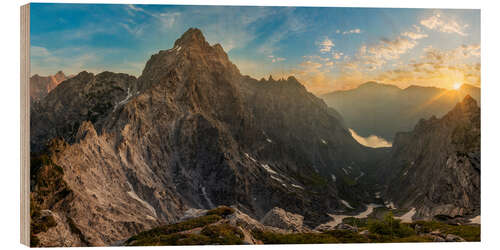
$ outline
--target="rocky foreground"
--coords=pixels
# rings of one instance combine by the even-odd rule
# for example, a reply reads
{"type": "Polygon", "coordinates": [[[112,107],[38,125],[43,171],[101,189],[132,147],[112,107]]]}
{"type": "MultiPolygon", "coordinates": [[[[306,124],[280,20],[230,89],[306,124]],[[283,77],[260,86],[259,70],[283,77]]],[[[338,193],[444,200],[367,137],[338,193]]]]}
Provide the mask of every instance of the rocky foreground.
{"type": "Polygon", "coordinates": [[[188,245],[213,244],[300,244],[323,243],[358,243],[381,242],[453,242],[480,241],[480,225],[451,225],[435,221],[419,221],[411,223],[402,223],[388,213],[381,219],[372,216],[363,220],[347,217],[339,224],[333,228],[320,227],[312,229],[303,224],[303,216],[287,212],[277,207],[268,212],[259,222],[233,207],[226,207],[222,206],[211,210],[198,211],[197,217],[186,217],[179,223],[162,226],[146,231],[132,237],[121,244],[132,246],[188,245]]]}

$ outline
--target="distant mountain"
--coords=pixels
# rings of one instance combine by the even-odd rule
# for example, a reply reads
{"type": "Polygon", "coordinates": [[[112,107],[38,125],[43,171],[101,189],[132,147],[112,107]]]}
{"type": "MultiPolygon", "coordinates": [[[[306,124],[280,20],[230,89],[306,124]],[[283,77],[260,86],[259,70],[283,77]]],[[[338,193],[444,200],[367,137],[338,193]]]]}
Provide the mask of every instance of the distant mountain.
{"type": "Polygon", "coordinates": [[[416,208],[416,218],[431,218],[438,215],[443,215],[451,217],[472,217],[480,214],[480,138],[480,109],[475,100],[469,96],[467,96],[449,112],[441,118],[432,117],[427,120],[420,120],[412,131],[399,133],[396,135],[390,158],[382,162],[379,174],[379,179],[385,179],[386,191],[385,189],[386,198],[393,202],[398,208],[416,208]]]}
{"type": "Polygon", "coordinates": [[[30,99],[33,103],[33,101],[39,101],[45,97],[48,93],[60,84],[60,83],[69,78],[62,71],[58,71],[55,75],[45,76],[40,76],[37,74],[33,75],[30,79],[30,99]]]}
{"type": "Polygon", "coordinates": [[[372,164],[371,155],[378,155],[378,151],[362,146],[354,140],[338,113],[305,89],[295,78],[258,80],[242,75],[218,43],[210,46],[199,29],[190,29],[175,42],[174,47],[151,56],[139,78],[123,74],[105,72],[95,75],[84,71],[59,85],[44,98],[33,106],[31,114],[32,188],[33,221],[47,221],[48,216],[58,223],[47,231],[35,231],[34,236],[41,247],[64,243],[70,245],[109,245],[161,224],[177,222],[190,209],[207,209],[222,205],[233,205],[253,218],[261,218],[276,206],[304,216],[304,224],[313,227],[331,219],[327,213],[363,211],[365,202],[370,200],[369,194],[363,190],[360,178],[364,175],[360,170],[363,165],[372,164]]]}
{"type": "Polygon", "coordinates": [[[467,95],[471,96],[480,103],[480,88],[464,84],[457,90],[450,90],[433,87],[411,86],[405,89],[401,89],[394,85],[384,84],[373,82],[368,82],[354,89],[343,91],[337,91],[320,96],[329,106],[339,111],[348,127],[352,128],[355,132],[364,137],[375,135],[382,137],[393,142],[396,132],[411,130],[416,123],[422,118],[427,119],[434,115],[437,116],[442,116],[451,109],[467,95]]]}

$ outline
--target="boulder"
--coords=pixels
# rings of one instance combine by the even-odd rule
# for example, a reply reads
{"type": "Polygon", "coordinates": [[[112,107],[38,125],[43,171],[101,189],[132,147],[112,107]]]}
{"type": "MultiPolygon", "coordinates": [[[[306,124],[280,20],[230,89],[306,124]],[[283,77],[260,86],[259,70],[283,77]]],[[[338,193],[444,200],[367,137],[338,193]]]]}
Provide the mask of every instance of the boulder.
{"type": "Polygon", "coordinates": [[[358,232],[358,228],[354,226],[348,225],[350,224],[341,223],[337,225],[334,229],[339,230],[348,230],[354,232],[358,232]]]}
{"type": "Polygon", "coordinates": [[[300,232],[304,230],[303,223],[303,216],[289,212],[285,211],[286,210],[276,207],[271,210],[261,219],[261,223],[267,226],[275,227],[290,231],[296,232],[300,232]]]}
{"type": "Polygon", "coordinates": [[[465,242],[465,240],[459,236],[452,234],[447,234],[445,239],[447,243],[448,242],[465,242]]]}

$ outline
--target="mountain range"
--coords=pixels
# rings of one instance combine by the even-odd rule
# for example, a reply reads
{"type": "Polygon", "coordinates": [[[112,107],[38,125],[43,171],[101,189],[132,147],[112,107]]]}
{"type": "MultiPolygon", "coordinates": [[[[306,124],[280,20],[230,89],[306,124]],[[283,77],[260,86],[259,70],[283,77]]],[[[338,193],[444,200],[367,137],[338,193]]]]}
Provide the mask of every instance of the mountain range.
{"type": "Polygon", "coordinates": [[[32,246],[88,246],[119,245],[132,236],[161,225],[179,222],[194,211],[213,209],[221,205],[232,206],[249,218],[262,219],[271,211],[285,211],[303,216],[304,227],[313,229],[332,220],[331,214],[356,214],[365,210],[369,203],[390,201],[403,208],[416,208],[421,219],[439,215],[471,217],[479,214],[479,203],[473,197],[469,203],[450,203],[453,197],[477,196],[479,169],[479,108],[469,96],[444,118],[418,122],[414,132],[398,134],[392,148],[369,148],[358,143],[351,135],[349,120],[344,121],[343,114],[328,106],[323,100],[308,92],[296,78],[257,80],[241,74],[218,43],[210,46],[199,29],[191,28],[174,42],[173,48],[152,55],[139,77],[105,71],[96,75],[84,71],[62,82],[39,101],[32,104],[30,125],[32,246]],[[446,168],[451,184],[461,183],[458,187],[442,184],[443,178],[427,178],[436,168],[446,168]],[[415,190],[419,190],[413,200],[396,194],[392,191],[407,184],[404,194],[411,196],[415,190]],[[400,175],[409,161],[415,161],[416,167],[408,171],[411,181],[400,175]],[[437,189],[446,199],[424,198],[437,189]],[[427,179],[426,187],[419,187],[419,178],[427,179]],[[433,139],[433,133],[438,133],[448,140],[433,139]],[[439,154],[427,154],[427,150],[439,149],[439,154]],[[425,164],[433,161],[436,167],[425,164]],[[465,109],[467,116],[459,114],[465,109]]]}
{"type": "Polygon", "coordinates": [[[427,119],[433,116],[443,116],[449,111],[466,96],[469,95],[480,103],[480,88],[466,84],[461,85],[459,89],[454,90],[450,90],[442,88],[417,86],[413,85],[403,89],[393,85],[374,82],[367,82],[354,89],[337,91],[322,95],[321,98],[331,107],[339,111],[348,127],[352,128],[355,132],[364,137],[375,135],[392,142],[397,132],[406,131],[410,131],[417,122],[421,119],[427,119]]]}

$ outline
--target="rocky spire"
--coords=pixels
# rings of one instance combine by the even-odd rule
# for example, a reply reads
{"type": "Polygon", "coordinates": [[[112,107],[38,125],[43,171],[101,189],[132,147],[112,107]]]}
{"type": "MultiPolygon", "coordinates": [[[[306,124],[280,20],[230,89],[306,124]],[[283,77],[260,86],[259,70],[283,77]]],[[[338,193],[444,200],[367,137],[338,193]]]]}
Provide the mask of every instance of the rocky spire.
{"type": "Polygon", "coordinates": [[[174,46],[175,47],[179,47],[177,46],[184,47],[197,46],[201,47],[205,47],[210,46],[202,33],[198,28],[189,28],[180,38],[175,41],[174,46]]]}

